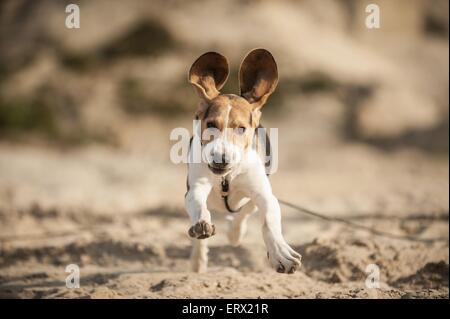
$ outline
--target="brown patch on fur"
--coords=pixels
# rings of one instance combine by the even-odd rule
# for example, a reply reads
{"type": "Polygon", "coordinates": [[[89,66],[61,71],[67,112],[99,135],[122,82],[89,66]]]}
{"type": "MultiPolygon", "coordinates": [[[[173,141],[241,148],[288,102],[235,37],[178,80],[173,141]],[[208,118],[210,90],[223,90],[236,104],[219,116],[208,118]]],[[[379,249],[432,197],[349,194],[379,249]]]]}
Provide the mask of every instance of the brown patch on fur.
{"type": "Polygon", "coordinates": [[[228,63],[225,57],[216,52],[208,52],[198,58],[193,64],[189,72],[189,80],[201,98],[196,115],[196,119],[202,119],[201,128],[203,145],[212,141],[214,137],[203,139],[203,134],[209,125],[223,133],[225,129],[232,129],[226,131],[228,140],[242,149],[246,149],[252,145],[254,130],[258,127],[261,114],[260,109],[265,103],[276,87],[278,82],[278,74],[276,62],[270,52],[264,49],[255,49],[248,53],[241,64],[239,75],[241,96],[230,94],[221,94],[219,91],[225,83],[229,73],[228,63]],[[239,129],[245,132],[239,133],[239,129]]]}
{"type": "MultiPolygon", "coordinates": [[[[208,128],[208,124],[212,124],[216,129],[223,133],[226,128],[228,128],[227,132],[227,138],[234,144],[244,149],[251,146],[253,135],[253,130],[257,127],[258,123],[254,120],[255,116],[252,113],[252,107],[246,100],[238,96],[229,94],[219,95],[219,96],[210,102],[207,109],[207,113],[202,122],[202,133],[208,128]],[[244,129],[245,133],[239,134],[238,132],[239,129],[244,129]],[[228,116],[228,123],[227,127],[225,122],[228,116]]],[[[201,141],[204,143],[210,142],[213,138],[201,141]]]]}
{"type": "Polygon", "coordinates": [[[276,87],[278,82],[278,74],[276,62],[270,52],[264,49],[256,49],[249,52],[244,59],[240,67],[239,76],[241,95],[255,108],[259,108],[263,106],[276,87]]]}
{"type": "Polygon", "coordinates": [[[220,94],[219,90],[223,87],[228,77],[229,71],[228,60],[222,55],[215,52],[208,52],[199,57],[192,65],[189,71],[189,81],[197,92],[201,98],[208,101],[215,98],[220,94]]]}

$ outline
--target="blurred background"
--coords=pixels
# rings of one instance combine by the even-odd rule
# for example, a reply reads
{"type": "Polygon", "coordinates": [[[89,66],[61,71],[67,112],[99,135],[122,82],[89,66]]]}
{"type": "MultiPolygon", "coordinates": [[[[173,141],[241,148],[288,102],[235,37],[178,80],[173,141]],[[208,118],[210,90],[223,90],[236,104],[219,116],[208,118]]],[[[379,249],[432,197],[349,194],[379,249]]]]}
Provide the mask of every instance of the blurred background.
{"type": "MultiPolygon", "coordinates": [[[[204,283],[189,276],[191,291],[179,282],[170,282],[171,292],[166,292],[167,280],[152,272],[145,280],[154,283],[138,289],[134,280],[110,270],[122,262],[128,268],[186,273],[190,245],[186,233],[190,223],[183,209],[186,167],[169,162],[170,132],[175,127],[191,128],[197,97],[187,81],[187,71],[194,60],[205,51],[218,51],[230,59],[231,75],[222,93],[238,93],[237,71],[241,60],[250,49],[261,46],[272,52],[278,64],[280,80],[277,90],[263,110],[262,124],[279,129],[279,169],[271,179],[276,196],[323,212],[353,218],[365,224],[397,233],[422,237],[444,237],[444,242],[425,246],[393,246],[397,254],[408,250],[384,275],[393,292],[386,297],[398,297],[430,287],[448,298],[448,262],[449,34],[448,0],[347,0],[223,1],[139,0],[53,1],[3,0],[0,4],[0,241],[0,295],[18,297],[125,296],[197,296],[204,283]],[[91,268],[92,278],[83,281],[90,289],[66,292],[40,282],[65,278],[59,266],[71,261],[91,268]],[[365,7],[371,2],[380,5],[380,29],[367,29],[365,7]],[[81,29],[66,29],[66,4],[79,4],[81,29]],[[110,278],[102,275],[106,269],[116,274],[110,278]],[[37,272],[44,277],[26,277],[37,272]]],[[[365,253],[388,266],[392,256],[373,246],[377,239],[338,225],[319,222],[288,209],[284,211],[286,238],[304,254],[305,272],[299,282],[313,282],[313,296],[298,286],[298,281],[287,281],[259,290],[238,289],[235,296],[342,297],[368,297],[365,291],[348,292],[347,284],[356,281],[364,271],[365,259],[360,256],[361,264],[348,261],[355,257],[338,255],[342,247],[350,247],[356,238],[367,238],[365,253]],[[325,248],[339,260],[319,265],[325,248]],[[321,284],[340,283],[335,290],[321,284]],[[352,238],[336,244],[336,238],[352,238]]],[[[250,252],[225,248],[225,218],[218,216],[217,224],[222,227],[212,244],[213,266],[225,267],[226,276],[238,280],[241,271],[267,271],[257,218],[244,245],[261,254],[249,261],[245,258],[250,252]]],[[[224,296],[225,292],[209,287],[210,295],[224,296]]]]}

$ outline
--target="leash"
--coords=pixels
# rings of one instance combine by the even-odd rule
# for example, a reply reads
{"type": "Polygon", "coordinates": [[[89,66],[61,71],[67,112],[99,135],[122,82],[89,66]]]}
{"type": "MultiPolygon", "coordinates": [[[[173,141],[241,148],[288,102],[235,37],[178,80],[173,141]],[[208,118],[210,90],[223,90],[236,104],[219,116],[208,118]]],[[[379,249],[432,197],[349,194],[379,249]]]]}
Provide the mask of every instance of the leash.
{"type": "Polygon", "coordinates": [[[242,207],[236,210],[234,210],[230,207],[228,202],[229,188],[229,181],[227,177],[225,176],[222,177],[221,186],[221,195],[224,201],[224,204],[229,213],[236,213],[240,211],[242,207]]]}
{"type": "MultiPolygon", "coordinates": [[[[349,227],[363,230],[378,236],[387,238],[420,242],[430,243],[438,241],[448,241],[448,239],[443,237],[439,238],[420,238],[413,236],[403,235],[399,235],[387,232],[373,228],[353,222],[349,220],[337,217],[329,216],[319,213],[295,204],[289,202],[281,199],[277,199],[279,203],[286,206],[296,210],[297,211],[311,216],[325,220],[329,222],[339,222],[348,226],[349,227]]],[[[232,209],[229,205],[228,201],[229,189],[229,180],[223,176],[221,184],[221,193],[226,209],[231,213],[236,213],[240,211],[242,207],[236,210],[232,209]]]]}
{"type": "Polygon", "coordinates": [[[284,200],[279,199],[278,202],[286,206],[294,209],[302,213],[322,219],[331,222],[339,222],[348,226],[352,228],[355,228],[367,231],[375,235],[388,238],[404,240],[419,242],[423,242],[430,243],[438,241],[448,241],[448,238],[441,237],[439,238],[420,238],[413,236],[403,235],[399,235],[387,232],[356,223],[342,218],[330,216],[325,215],[300,206],[289,202],[284,200]]]}
{"type": "MultiPolygon", "coordinates": [[[[292,203],[284,200],[279,199],[278,202],[281,204],[291,208],[301,213],[325,220],[329,222],[338,222],[346,225],[349,227],[363,230],[378,236],[394,239],[430,243],[438,241],[448,241],[448,238],[443,237],[437,238],[419,238],[415,236],[399,235],[380,230],[356,223],[349,220],[337,217],[325,215],[292,203]]],[[[238,213],[242,207],[235,209],[231,208],[228,201],[229,191],[229,181],[227,177],[223,175],[221,183],[221,195],[223,199],[225,207],[229,213],[238,213]]],[[[271,152],[270,140],[266,132],[266,143],[268,143],[268,149],[266,149],[266,156],[270,156],[271,152]]],[[[266,168],[270,167],[270,161],[265,163],[266,168]]],[[[258,128],[265,128],[261,124],[258,128]]],[[[192,142],[192,136],[190,142],[192,142]]]]}

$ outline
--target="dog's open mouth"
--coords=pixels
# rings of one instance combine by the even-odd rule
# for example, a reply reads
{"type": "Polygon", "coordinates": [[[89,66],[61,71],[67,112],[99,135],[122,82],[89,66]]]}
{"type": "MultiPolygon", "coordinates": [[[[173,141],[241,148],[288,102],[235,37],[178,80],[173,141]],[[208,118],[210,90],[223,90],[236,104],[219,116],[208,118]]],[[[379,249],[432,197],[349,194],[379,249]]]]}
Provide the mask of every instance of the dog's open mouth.
{"type": "Polygon", "coordinates": [[[222,175],[228,172],[230,168],[225,168],[215,167],[209,164],[208,163],[208,167],[214,174],[218,175],[222,175]]]}

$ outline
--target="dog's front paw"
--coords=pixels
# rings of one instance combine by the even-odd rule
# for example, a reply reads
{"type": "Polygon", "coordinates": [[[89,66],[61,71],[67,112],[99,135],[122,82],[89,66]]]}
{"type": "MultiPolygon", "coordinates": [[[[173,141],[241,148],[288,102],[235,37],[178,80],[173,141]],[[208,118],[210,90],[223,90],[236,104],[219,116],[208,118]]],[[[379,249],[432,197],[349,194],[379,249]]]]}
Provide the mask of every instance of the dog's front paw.
{"type": "Polygon", "coordinates": [[[193,238],[202,239],[208,238],[214,235],[215,233],[215,226],[212,224],[210,224],[205,221],[200,221],[195,224],[195,225],[191,226],[188,232],[189,236],[193,238]]]}
{"type": "Polygon", "coordinates": [[[268,258],[271,265],[276,271],[280,273],[284,273],[293,274],[301,265],[301,260],[302,256],[291,248],[288,244],[283,241],[278,243],[273,243],[267,253],[268,258]]]}

